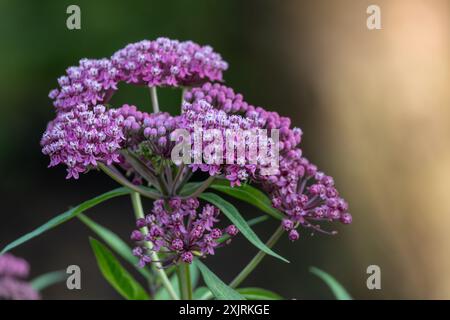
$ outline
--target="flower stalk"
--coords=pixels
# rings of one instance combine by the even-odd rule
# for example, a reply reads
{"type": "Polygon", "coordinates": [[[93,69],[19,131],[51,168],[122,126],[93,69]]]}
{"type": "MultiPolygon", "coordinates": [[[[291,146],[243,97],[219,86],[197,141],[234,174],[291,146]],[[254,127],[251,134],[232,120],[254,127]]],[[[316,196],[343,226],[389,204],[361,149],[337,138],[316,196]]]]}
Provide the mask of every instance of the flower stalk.
{"type": "Polygon", "coordinates": [[[128,188],[137,193],[153,200],[155,200],[161,198],[161,195],[157,193],[147,190],[141,187],[135,185],[126,179],[118,170],[113,167],[104,165],[105,164],[99,163],[99,168],[114,180],[120,184],[128,188]]]}
{"type": "MultiPolygon", "coordinates": [[[[162,267],[158,254],[152,250],[153,246],[151,242],[145,241],[146,247],[150,250],[152,259],[155,267],[156,271],[159,275],[163,285],[165,287],[172,299],[179,300],[179,298],[172,285],[163,268],[162,267]]],[[[135,215],[137,219],[144,218],[144,213],[140,196],[138,192],[132,192],[131,197],[132,203],[135,215]]],[[[145,234],[149,233],[147,227],[144,227],[140,230],[145,234]]]]}
{"type": "MultiPolygon", "coordinates": [[[[248,276],[259,264],[266,255],[266,253],[262,251],[259,251],[247,265],[233,280],[229,285],[231,288],[235,288],[239,286],[248,276]]],[[[280,238],[284,231],[282,227],[283,226],[279,226],[266,243],[266,247],[272,248],[280,238]]]]}
{"type": "Polygon", "coordinates": [[[153,113],[157,113],[160,112],[158,99],[157,95],[157,91],[156,87],[150,87],[150,92],[153,109],[153,113]]]}

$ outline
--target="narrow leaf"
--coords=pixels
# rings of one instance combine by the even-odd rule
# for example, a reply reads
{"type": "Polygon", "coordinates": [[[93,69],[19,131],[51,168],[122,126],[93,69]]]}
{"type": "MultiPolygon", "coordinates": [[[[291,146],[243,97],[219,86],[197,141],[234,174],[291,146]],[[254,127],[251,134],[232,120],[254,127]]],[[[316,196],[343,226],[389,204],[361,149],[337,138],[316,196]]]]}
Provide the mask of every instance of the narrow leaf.
{"type": "Polygon", "coordinates": [[[142,268],[138,267],[138,258],[132,255],[132,251],[129,247],[121,238],[111,231],[97,223],[83,214],[79,214],[78,217],[81,221],[100,237],[103,241],[121,257],[132,265],[147,279],[151,279],[152,277],[151,273],[146,268],[142,268]]]}
{"type": "Polygon", "coordinates": [[[248,184],[244,184],[240,186],[231,187],[228,180],[217,180],[209,187],[211,188],[248,203],[258,208],[264,212],[275,218],[279,220],[283,219],[283,214],[278,210],[273,207],[271,201],[265,193],[254,187],[248,184]]]}
{"type": "MultiPolygon", "coordinates": [[[[199,271],[198,267],[194,264],[190,264],[191,283],[192,289],[193,287],[194,289],[198,282],[199,278],[199,271]]],[[[170,300],[171,298],[168,292],[165,287],[161,287],[157,292],[155,295],[155,300],[170,300]]],[[[178,277],[175,273],[170,279],[172,286],[178,295],[180,295],[179,288],[178,277]]]]}
{"type": "Polygon", "coordinates": [[[197,259],[195,262],[201,273],[206,284],[213,294],[218,300],[245,300],[243,296],[227,285],[221,280],[205,265],[197,259]]]}
{"type": "Polygon", "coordinates": [[[250,300],[282,300],[283,298],[278,294],[274,292],[265,289],[259,288],[250,287],[248,288],[240,288],[236,290],[247,299],[250,300]]]}
{"type": "Polygon", "coordinates": [[[125,298],[129,300],[148,300],[149,297],[143,288],[123,267],[106,246],[94,239],[90,237],[90,244],[97,260],[98,265],[104,277],[116,290],[120,294],[125,298]]]}
{"type": "Polygon", "coordinates": [[[211,193],[202,193],[199,197],[211,203],[220,209],[229,219],[241,232],[251,243],[264,252],[277,258],[285,262],[290,262],[284,258],[273,251],[263,243],[255,233],[249,226],[245,220],[234,206],[219,196],[215,194],[211,193]]]}
{"type": "Polygon", "coordinates": [[[200,273],[198,268],[195,264],[191,264],[189,265],[190,269],[191,285],[192,288],[195,288],[197,285],[200,278],[200,273]]]}
{"type": "Polygon", "coordinates": [[[31,232],[26,234],[18,239],[7,245],[0,253],[0,255],[7,252],[16,247],[30,240],[55,227],[73,218],[82,212],[87,210],[103,202],[112,198],[128,194],[130,193],[129,189],[125,188],[118,188],[84,202],[77,206],[53,218],[43,225],[39,227],[31,232]]]}
{"type": "Polygon", "coordinates": [[[350,295],[342,285],[333,277],[327,273],[315,267],[310,267],[310,272],[317,276],[325,282],[332,291],[335,296],[337,300],[352,300],[352,297],[350,295]]]}
{"type": "Polygon", "coordinates": [[[203,299],[211,294],[211,292],[207,287],[203,287],[203,286],[198,288],[194,291],[193,298],[195,300],[203,300],[203,299]]]}
{"type": "Polygon", "coordinates": [[[33,279],[30,283],[33,288],[37,291],[41,291],[46,288],[55,284],[63,281],[67,279],[67,275],[65,271],[61,270],[57,271],[55,271],[43,274],[33,279]]]}
{"type": "MultiPolygon", "coordinates": [[[[171,297],[167,290],[163,285],[156,293],[154,297],[155,300],[169,300],[172,298],[171,297]]],[[[176,274],[172,276],[171,275],[170,280],[171,284],[178,296],[180,296],[178,278],[178,277],[176,274]]]]}
{"type": "Polygon", "coordinates": [[[196,190],[199,188],[202,183],[203,182],[187,182],[182,188],[180,192],[180,195],[183,196],[187,196],[191,194],[196,190]]]}
{"type": "MultiPolygon", "coordinates": [[[[247,223],[250,227],[254,225],[256,225],[267,220],[270,218],[266,215],[265,215],[258,217],[248,220],[247,223]]],[[[231,238],[231,236],[227,234],[226,234],[217,240],[218,243],[222,243],[226,241],[231,238]]]]}

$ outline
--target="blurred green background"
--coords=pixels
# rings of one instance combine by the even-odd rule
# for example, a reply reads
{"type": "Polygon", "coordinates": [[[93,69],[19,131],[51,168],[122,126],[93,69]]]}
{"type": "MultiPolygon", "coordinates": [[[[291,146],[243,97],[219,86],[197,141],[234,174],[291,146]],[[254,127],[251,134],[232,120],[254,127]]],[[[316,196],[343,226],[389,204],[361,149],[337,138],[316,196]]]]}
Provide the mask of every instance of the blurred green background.
{"type": "MultiPolygon", "coordinates": [[[[335,178],[339,190],[349,202],[355,222],[349,227],[335,226],[339,232],[338,236],[310,235],[304,232],[296,243],[290,243],[285,236],[277,245],[276,250],[290,259],[291,264],[285,264],[268,257],[243,285],[265,287],[293,299],[334,298],[324,284],[307,271],[310,266],[316,266],[335,276],[355,298],[450,298],[450,276],[444,274],[450,264],[448,245],[449,206],[446,199],[450,178],[448,143],[449,123],[448,97],[449,69],[449,1],[378,1],[382,9],[383,30],[369,31],[366,27],[366,9],[371,1],[218,1],[214,0],[178,1],[61,1],[1,0],[0,5],[0,137],[1,199],[0,248],[69,207],[115,187],[113,182],[95,171],[76,180],[66,181],[64,168],[47,169],[48,159],[40,153],[39,141],[47,122],[55,116],[47,95],[66,68],[84,57],[93,58],[107,57],[128,43],[162,36],[211,45],[231,66],[224,75],[227,85],[244,94],[246,101],[291,117],[294,125],[302,128],[304,133],[302,148],[306,156],[335,178]],[[366,286],[366,267],[372,264],[380,265],[382,272],[382,290],[368,290],[366,286]],[[68,30],[66,9],[72,3],[81,7],[81,30],[68,30]]],[[[32,276],[76,264],[82,268],[82,290],[68,291],[63,284],[44,291],[45,299],[114,299],[119,297],[100,275],[88,243],[89,231],[78,221],[73,220],[16,249],[14,253],[29,260],[32,267],[32,276]]],[[[255,249],[242,237],[206,261],[211,269],[227,281],[231,280],[255,253],[255,249]]],[[[134,223],[128,198],[119,198],[88,211],[89,216],[127,239],[134,223]]],[[[123,85],[112,103],[132,103],[144,109],[150,107],[150,99],[146,91],[123,85]]],[[[175,112],[178,107],[180,91],[166,89],[161,92],[161,109],[175,112]]],[[[276,223],[270,222],[255,228],[263,240],[276,228],[276,223]]],[[[253,207],[240,205],[241,212],[250,218],[258,214],[253,207]]]]}

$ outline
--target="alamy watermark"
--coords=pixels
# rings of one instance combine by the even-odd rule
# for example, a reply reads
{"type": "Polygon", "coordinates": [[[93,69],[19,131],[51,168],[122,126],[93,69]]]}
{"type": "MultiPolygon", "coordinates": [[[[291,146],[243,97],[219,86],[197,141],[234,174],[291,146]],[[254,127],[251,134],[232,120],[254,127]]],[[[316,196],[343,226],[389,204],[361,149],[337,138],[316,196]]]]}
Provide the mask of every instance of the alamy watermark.
{"type": "Polygon", "coordinates": [[[377,265],[369,265],[367,268],[366,272],[370,275],[367,279],[366,283],[367,287],[370,291],[375,289],[380,290],[381,288],[381,268],[377,265]]]}
{"type": "Polygon", "coordinates": [[[66,18],[66,25],[69,30],[80,30],[81,28],[81,10],[79,6],[77,5],[69,5],[66,10],[66,13],[70,15],[66,18]]]}
{"type": "Polygon", "coordinates": [[[366,12],[369,15],[366,21],[367,28],[370,30],[378,30],[382,29],[381,24],[381,10],[379,6],[374,4],[368,6],[366,12]]]}
{"type": "Polygon", "coordinates": [[[66,280],[66,285],[69,290],[80,290],[81,288],[81,268],[77,265],[69,265],[66,270],[66,272],[68,276],[66,280]]]}
{"type": "Polygon", "coordinates": [[[200,123],[194,123],[193,130],[177,129],[171,134],[171,140],[176,142],[176,146],[172,149],[171,158],[174,163],[178,165],[182,163],[187,164],[197,164],[220,165],[224,164],[251,165],[259,165],[261,175],[272,175],[276,173],[279,166],[279,129],[274,129],[270,130],[270,138],[266,129],[228,129],[224,130],[214,129],[204,129],[200,123]]]}

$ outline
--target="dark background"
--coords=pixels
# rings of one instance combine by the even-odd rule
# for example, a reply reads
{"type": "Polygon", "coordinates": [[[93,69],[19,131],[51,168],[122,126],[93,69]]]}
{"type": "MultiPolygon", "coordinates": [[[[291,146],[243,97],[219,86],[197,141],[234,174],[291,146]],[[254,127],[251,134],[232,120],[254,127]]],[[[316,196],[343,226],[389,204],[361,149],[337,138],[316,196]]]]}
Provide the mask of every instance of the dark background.
{"type": "MultiPolygon", "coordinates": [[[[1,215],[0,248],[74,205],[116,187],[114,182],[96,171],[83,176],[78,180],[65,180],[65,171],[62,167],[47,169],[48,160],[40,151],[39,141],[47,122],[55,116],[47,95],[66,68],[84,57],[92,58],[109,57],[113,52],[129,43],[161,36],[211,45],[231,65],[224,75],[227,85],[244,94],[247,101],[289,116],[304,132],[302,147],[304,154],[334,178],[341,193],[349,201],[354,223],[348,226],[335,225],[340,234],[333,236],[302,234],[299,241],[291,244],[285,236],[277,245],[275,250],[292,261],[287,265],[268,256],[243,285],[270,288],[289,299],[334,298],[328,288],[307,270],[314,265],[335,276],[355,298],[441,298],[450,296],[450,278],[443,273],[449,264],[447,228],[449,204],[445,201],[449,178],[448,127],[448,1],[379,1],[383,11],[383,30],[369,31],[366,27],[368,1],[34,1],[17,0],[0,2],[0,169],[1,215]],[[371,263],[382,267],[382,291],[371,291],[366,288],[366,269],[371,263]],[[66,25],[66,7],[75,3],[81,7],[81,30],[67,30],[66,25]]],[[[82,268],[82,290],[68,291],[63,284],[46,289],[44,299],[115,299],[120,298],[101,276],[88,243],[89,232],[78,220],[73,220],[15,249],[13,253],[30,261],[33,276],[77,264],[82,268]]],[[[90,210],[87,215],[127,239],[134,223],[130,200],[122,196],[90,210]]],[[[231,245],[207,260],[209,267],[224,280],[230,281],[257,251],[241,237],[231,245]]],[[[145,90],[122,86],[112,103],[132,103],[144,109],[150,107],[150,98],[145,90]]],[[[160,108],[174,112],[178,107],[180,91],[166,89],[160,92],[160,108]]],[[[277,227],[272,220],[255,228],[263,240],[277,227]]],[[[239,205],[244,216],[252,217],[258,214],[252,206],[239,205]]]]}

